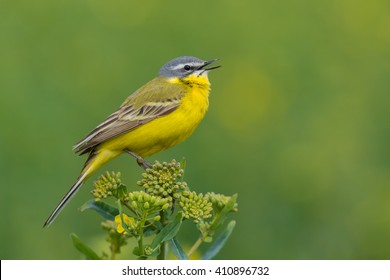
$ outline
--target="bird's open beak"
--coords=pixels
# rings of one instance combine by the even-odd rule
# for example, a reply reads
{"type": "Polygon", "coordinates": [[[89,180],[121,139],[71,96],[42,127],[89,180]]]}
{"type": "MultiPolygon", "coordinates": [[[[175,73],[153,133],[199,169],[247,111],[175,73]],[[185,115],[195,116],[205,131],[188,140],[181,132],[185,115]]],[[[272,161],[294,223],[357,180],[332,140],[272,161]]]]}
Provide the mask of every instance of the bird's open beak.
{"type": "Polygon", "coordinates": [[[214,60],[210,60],[203,63],[205,64],[198,69],[199,70],[204,69],[202,70],[207,71],[219,68],[220,67],[221,67],[220,65],[216,66],[214,66],[207,68],[203,68],[206,67],[208,65],[212,64],[214,62],[220,60],[218,59],[212,59],[214,60]]]}

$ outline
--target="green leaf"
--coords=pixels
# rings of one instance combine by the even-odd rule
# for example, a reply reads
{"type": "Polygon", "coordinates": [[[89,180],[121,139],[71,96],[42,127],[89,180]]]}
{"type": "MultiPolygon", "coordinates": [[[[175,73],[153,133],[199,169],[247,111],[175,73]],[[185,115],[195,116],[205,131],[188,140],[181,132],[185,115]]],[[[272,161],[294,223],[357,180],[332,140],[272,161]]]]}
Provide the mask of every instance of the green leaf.
{"type": "Polygon", "coordinates": [[[176,257],[180,260],[187,260],[189,259],[187,255],[176,238],[172,238],[170,241],[171,246],[172,250],[172,251],[176,257]]]}
{"type": "Polygon", "coordinates": [[[169,224],[162,228],[153,241],[151,245],[152,248],[156,248],[160,244],[165,241],[169,240],[175,237],[182,223],[182,213],[178,213],[175,218],[173,222],[169,224]]]}
{"type": "Polygon", "coordinates": [[[203,260],[209,260],[216,256],[223,247],[227,240],[231,234],[236,224],[236,220],[235,222],[234,220],[229,222],[229,223],[225,229],[221,234],[215,241],[214,243],[202,257],[203,260]]]}
{"type": "Polygon", "coordinates": [[[155,228],[153,228],[150,226],[146,227],[144,227],[143,234],[144,237],[149,237],[156,234],[157,233],[157,229],[155,228]]]}
{"type": "Polygon", "coordinates": [[[127,191],[127,187],[123,184],[121,183],[117,188],[116,193],[117,191],[117,198],[122,199],[126,197],[127,197],[128,193],[127,191]]]}
{"type": "Polygon", "coordinates": [[[238,194],[234,194],[218,214],[218,215],[210,227],[210,231],[213,230],[217,229],[224,221],[226,217],[231,211],[233,209],[237,199],[238,194]]]}
{"type": "Polygon", "coordinates": [[[119,214],[119,210],[116,208],[104,202],[100,201],[96,201],[93,199],[88,201],[80,207],[80,211],[84,211],[88,209],[91,209],[96,211],[97,212],[106,219],[111,220],[113,221],[115,217],[119,214]]]}
{"type": "Polygon", "coordinates": [[[71,236],[73,243],[74,247],[80,252],[85,255],[86,259],[89,260],[99,260],[101,259],[91,248],[86,245],[73,233],[72,232],[71,236]]]}

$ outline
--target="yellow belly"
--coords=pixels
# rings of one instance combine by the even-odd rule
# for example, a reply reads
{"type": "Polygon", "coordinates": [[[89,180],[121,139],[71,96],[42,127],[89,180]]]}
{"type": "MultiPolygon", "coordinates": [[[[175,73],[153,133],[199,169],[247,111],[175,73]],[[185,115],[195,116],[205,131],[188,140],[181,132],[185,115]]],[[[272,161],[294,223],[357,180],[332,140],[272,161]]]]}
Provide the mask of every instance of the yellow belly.
{"type": "Polygon", "coordinates": [[[171,147],[183,141],[192,134],[195,129],[203,118],[208,108],[208,97],[209,89],[202,89],[195,87],[189,88],[189,91],[183,99],[179,107],[174,111],[166,116],[160,117],[133,130],[112,139],[100,145],[97,150],[112,153],[112,156],[116,156],[123,152],[123,150],[128,149],[142,157],[146,157],[171,147]]]}

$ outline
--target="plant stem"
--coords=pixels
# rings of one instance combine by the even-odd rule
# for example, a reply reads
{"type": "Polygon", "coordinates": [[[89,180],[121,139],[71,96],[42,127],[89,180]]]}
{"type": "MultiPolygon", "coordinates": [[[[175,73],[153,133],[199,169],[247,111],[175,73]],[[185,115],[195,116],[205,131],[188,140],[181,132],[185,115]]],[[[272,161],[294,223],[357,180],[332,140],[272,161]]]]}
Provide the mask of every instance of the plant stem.
{"type": "Polygon", "coordinates": [[[112,251],[111,249],[111,260],[115,260],[116,254],[113,249],[112,251]]]}
{"type": "Polygon", "coordinates": [[[139,251],[141,254],[142,255],[144,254],[143,241],[143,231],[145,224],[146,218],[144,214],[141,219],[140,226],[138,243],[139,251]]]}
{"type": "Polygon", "coordinates": [[[193,245],[189,251],[188,250],[187,256],[190,257],[198,248],[202,243],[203,241],[201,237],[199,237],[195,243],[193,245]]]}
{"type": "Polygon", "coordinates": [[[166,248],[167,244],[165,240],[161,245],[160,250],[160,252],[158,256],[157,255],[157,260],[165,260],[166,256],[166,250],[167,252],[166,248]]]}
{"type": "MultiPolygon", "coordinates": [[[[157,260],[165,260],[166,258],[166,247],[167,243],[165,241],[161,244],[160,251],[160,252],[158,256],[157,255],[157,260]]],[[[161,220],[160,221],[163,228],[166,222],[165,215],[165,211],[161,210],[163,211],[160,211],[161,220]]]]}

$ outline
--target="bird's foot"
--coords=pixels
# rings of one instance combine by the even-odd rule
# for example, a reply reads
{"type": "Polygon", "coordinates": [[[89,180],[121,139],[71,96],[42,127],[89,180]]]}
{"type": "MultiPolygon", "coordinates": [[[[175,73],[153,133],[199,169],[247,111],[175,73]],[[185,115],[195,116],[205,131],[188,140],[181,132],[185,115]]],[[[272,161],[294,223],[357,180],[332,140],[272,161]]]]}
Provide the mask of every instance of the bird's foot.
{"type": "Polygon", "coordinates": [[[154,166],[149,162],[142,158],[140,159],[138,159],[136,160],[138,165],[142,168],[146,170],[147,169],[149,168],[150,169],[154,166]]]}
{"type": "Polygon", "coordinates": [[[138,165],[144,169],[152,168],[153,165],[152,164],[141,157],[133,152],[127,149],[124,151],[126,152],[132,156],[136,159],[138,165]]]}

